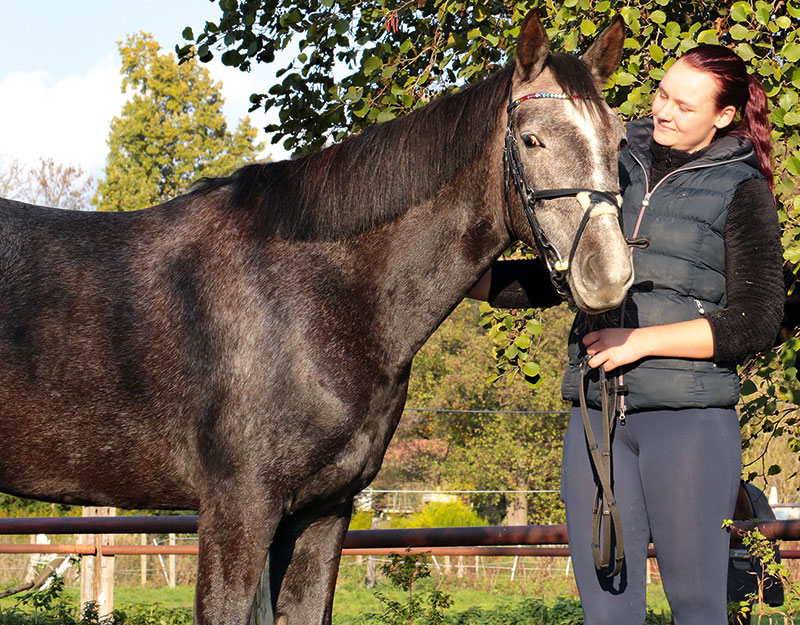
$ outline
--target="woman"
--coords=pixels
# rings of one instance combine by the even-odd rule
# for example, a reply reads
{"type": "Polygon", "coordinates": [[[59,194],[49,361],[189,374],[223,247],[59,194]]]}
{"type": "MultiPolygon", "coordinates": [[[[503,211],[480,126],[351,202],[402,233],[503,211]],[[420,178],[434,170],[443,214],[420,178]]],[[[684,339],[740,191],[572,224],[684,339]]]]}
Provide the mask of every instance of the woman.
{"type": "MultiPolygon", "coordinates": [[[[649,248],[632,250],[636,278],[621,309],[597,319],[578,313],[569,338],[569,364],[562,386],[563,396],[574,403],[563,451],[562,484],[573,563],[586,624],[642,624],[645,617],[645,576],[648,541],[654,542],[665,591],[677,625],[723,625],[727,623],[726,584],[729,536],[721,525],[733,513],[741,470],[741,443],[735,406],[740,396],[736,365],[753,353],[770,347],[778,332],[784,305],[779,227],[773,194],[765,91],[736,54],[722,46],[702,45],[684,54],[666,73],[655,96],[651,117],[628,123],[628,144],[619,160],[626,234],[649,239],[649,248]],[[619,575],[596,569],[592,549],[592,511],[597,485],[578,405],[583,383],[593,432],[601,432],[600,367],[622,388],[611,446],[613,485],[624,544],[624,563],[619,575]],[[580,365],[585,359],[589,368],[584,381],[580,365]]],[[[544,271],[527,276],[528,287],[517,280],[531,265],[499,262],[475,294],[499,306],[519,306],[521,293],[534,293],[533,305],[549,305],[557,301],[553,290],[543,289],[544,271]]]]}

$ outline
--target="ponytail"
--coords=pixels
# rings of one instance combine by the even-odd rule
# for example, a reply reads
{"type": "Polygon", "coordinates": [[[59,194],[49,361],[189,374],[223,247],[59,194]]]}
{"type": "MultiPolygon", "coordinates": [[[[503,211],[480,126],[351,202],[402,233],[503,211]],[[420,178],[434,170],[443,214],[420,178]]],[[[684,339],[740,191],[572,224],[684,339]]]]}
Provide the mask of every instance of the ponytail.
{"type": "Polygon", "coordinates": [[[771,154],[771,126],[768,119],[766,93],[759,80],[753,75],[748,74],[744,61],[734,52],[728,48],[720,45],[702,44],[683,54],[681,59],[697,70],[706,72],[712,75],[717,85],[717,91],[714,95],[716,107],[720,110],[727,106],[734,106],[741,115],[741,120],[732,124],[721,132],[747,138],[752,141],[761,172],[765,177],[771,191],[774,191],[774,175],[771,154]]]}
{"type": "Polygon", "coordinates": [[[765,91],[759,80],[754,75],[748,75],[748,87],[749,97],[742,113],[742,117],[739,126],[734,132],[739,132],[752,140],[759,163],[761,172],[766,177],[770,190],[774,192],[774,174],[771,153],[771,125],[768,119],[767,108],[767,99],[765,91]]]}

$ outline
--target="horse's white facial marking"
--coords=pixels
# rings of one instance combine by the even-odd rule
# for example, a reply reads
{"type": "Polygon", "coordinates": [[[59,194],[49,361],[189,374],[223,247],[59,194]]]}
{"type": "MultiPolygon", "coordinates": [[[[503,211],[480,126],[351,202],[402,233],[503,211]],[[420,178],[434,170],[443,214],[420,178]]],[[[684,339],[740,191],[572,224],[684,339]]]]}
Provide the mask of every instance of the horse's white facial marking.
{"type": "Polygon", "coordinates": [[[579,132],[586,140],[591,155],[592,167],[592,181],[594,189],[611,189],[617,187],[608,179],[607,172],[608,168],[603,166],[603,160],[601,150],[601,143],[596,123],[592,120],[586,107],[566,99],[563,103],[567,118],[571,120],[579,132]]]}

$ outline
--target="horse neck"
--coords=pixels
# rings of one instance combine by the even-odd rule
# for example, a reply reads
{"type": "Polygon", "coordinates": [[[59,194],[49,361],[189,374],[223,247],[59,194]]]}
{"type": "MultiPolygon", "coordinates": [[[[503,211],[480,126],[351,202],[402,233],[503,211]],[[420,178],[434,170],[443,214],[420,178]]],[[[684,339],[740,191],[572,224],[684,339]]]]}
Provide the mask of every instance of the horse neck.
{"type": "Polygon", "coordinates": [[[445,186],[429,201],[413,207],[401,218],[364,236],[361,242],[367,253],[361,259],[365,270],[364,281],[368,293],[365,297],[378,313],[374,318],[383,320],[381,334],[401,363],[408,362],[436,328],[463,298],[511,241],[504,219],[501,130],[498,125],[497,137],[488,143],[484,154],[449,184],[445,186]]]}

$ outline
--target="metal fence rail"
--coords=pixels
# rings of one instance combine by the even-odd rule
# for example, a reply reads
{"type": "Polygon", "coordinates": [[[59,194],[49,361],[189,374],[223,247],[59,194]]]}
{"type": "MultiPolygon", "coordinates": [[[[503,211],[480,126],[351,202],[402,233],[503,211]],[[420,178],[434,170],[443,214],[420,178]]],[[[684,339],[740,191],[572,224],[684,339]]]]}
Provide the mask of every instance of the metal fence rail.
{"type": "MultiPolygon", "coordinates": [[[[565,525],[515,526],[403,529],[373,530],[351,530],[346,535],[343,548],[347,550],[358,549],[402,549],[408,547],[418,548],[541,545],[564,545],[568,543],[565,525]]],[[[75,517],[0,518],[0,534],[108,534],[157,533],[196,533],[198,529],[198,517],[194,515],[180,516],[75,517]]],[[[741,538],[743,533],[756,527],[770,540],[800,540],[800,520],[784,521],[766,521],[758,523],[735,521],[731,530],[732,538],[741,538]]],[[[57,553],[56,545],[14,545],[13,548],[41,549],[45,553],[57,553]]],[[[145,550],[148,546],[120,546],[103,545],[103,552],[112,556],[112,550],[131,549],[145,550]]],[[[195,546],[171,546],[177,549],[189,549],[195,546]]],[[[136,553],[166,553],[157,551],[136,551],[136,553]]],[[[74,550],[69,553],[82,553],[74,550]]],[[[89,548],[95,545],[81,546],[89,548]]]]}

